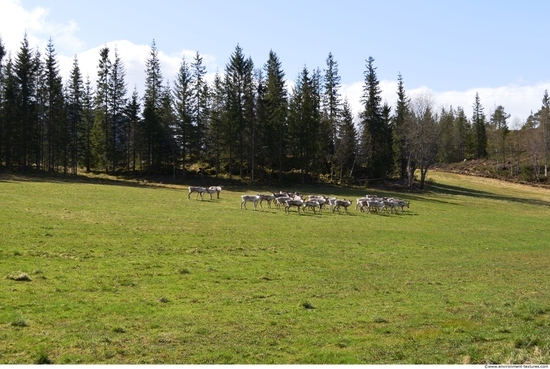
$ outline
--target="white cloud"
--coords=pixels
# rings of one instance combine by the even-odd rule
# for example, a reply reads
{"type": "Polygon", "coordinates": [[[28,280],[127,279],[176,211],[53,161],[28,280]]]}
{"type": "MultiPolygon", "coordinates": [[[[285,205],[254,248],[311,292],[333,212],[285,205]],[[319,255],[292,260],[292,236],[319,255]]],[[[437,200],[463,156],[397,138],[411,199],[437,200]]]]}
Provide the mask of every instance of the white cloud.
{"type": "MultiPolygon", "coordinates": [[[[126,40],[109,41],[104,44],[77,54],[78,62],[79,67],[85,81],[88,75],[94,87],[97,76],[97,67],[99,63],[100,51],[103,47],[108,47],[111,61],[114,61],[115,49],[124,65],[126,73],[125,81],[127,84],[129,96],[136,87],[140,96],[143,94],[146,75],[146,62],[151,56],[151,45],[138,45],[126,40]]],[[[158,50],[158,57],[162,73],[164,80],[169,82],[172,86],[179,69],[184,56],[188,64],[193,63],[196,53],[195,51],[183,50],[175,54],[170,55],[158,50]]],[[[60,69],[64,81],[68,80],[73,63],[74,57],[70,57],[59,55],[60,69]]],[[[208,72],[208,66],[214,63],[215,59],[207,55],[201,55],[208,72]]],[[[213,79],[213,73],[210,73],[206,76],[207,80],[213,79]]]]}
{"type": "Polygon", "coordinates": [[[78,29],[78,25],[72,21],[61,24],[51,22],[47,20],[48,10],[42,7],[37,7],[29,11],[23,7],[20,0],[0,0],[0,35],[3,43],[7,50],[16,53],[19,48],[26,32],[29,44],[33,48],[38,47],[42,53],[51,37],[56,45],[72,52],[75,52],[83,47],[83,42],[76,37],[75,33],[78,29]]]}
{"type": "MultiPolygon", "coordinates": [[[[534,85],[526,86],[511,85],[495,88],[474,88],[463,91],[449,91],[437,92],[425,86],[419,87],[406,91],[407,96],[412,97],[419,94],[426,93],[433,96],[437,108],[462,107],[469,118],[471,116],[476,93],[479,93],[480,101],[488,118],[498,105],[502,105],[507,113],[511,115],[509,123],[517,125],[525,121],[532,111],[536,112],[542,105],[541,101],[545,90],[550,90],[550,82],[540,82],[534,85]]],[[[347,97],[353,110],[355,117],[363,109],[360,99],[363,92],[364,81],[342,86],[342,96],[347,97]]],[[[382,99],[387,102],[390,106],[394,107],[397,100],[397,81],[385,81],[380,81],[380,87],[382,91],[382,99]]]]}

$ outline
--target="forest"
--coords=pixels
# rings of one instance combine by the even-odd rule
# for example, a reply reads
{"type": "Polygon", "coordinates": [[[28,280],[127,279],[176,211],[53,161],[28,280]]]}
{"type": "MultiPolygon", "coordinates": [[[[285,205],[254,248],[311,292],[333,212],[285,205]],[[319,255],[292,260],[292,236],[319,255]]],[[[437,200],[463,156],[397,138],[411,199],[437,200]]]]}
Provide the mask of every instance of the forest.
{"type": "Polygon", "coordinates": [[[71,174],[94,171],[120,175],[158,175],[181,179],[205,175],[254,183],[318,183],[359,184],[378,179],[397,179],[407,188],[423,188],[428,169],[438,163],[455,163],[475,159],[491,160],[496,171],[535,182],[547,181],[550,152],[550,98],[544,90],[541,107],[529,116],[519,129],[511,130],[508,125],[509,114],[500,105],[487,117],[478,94],[473,102],[473,116],[467,117],[462,107],[437,107],[430,95],[408,96],[402,74],[398,75],[397,101],[395,106],[383,105],[374,57],[365,60],[362,112],[354,118],[349,102],[341,96],[338,63],[330,52],[323,70],[304,67],[290,89],[282,65],[275,51],[271,51],[265,64],[257,67],[237,44],[222,73],[218,72],[211,83],[206,80],[206,68],[199,52],[190,61],[183,57],[175,81],[165,82],[154,40],[145,67],[144,93],[130,92],[125,81],[125,67],[117,51],[105,47],[100,50],[94,82],[88,76],[85,81],[75,56],[68,81],[62,80],[52,39],[43,53],[31,48],[25,35],[18,50],[8,52],[0,40],[0,169],[26,172],[31,171],[71,174]]]}

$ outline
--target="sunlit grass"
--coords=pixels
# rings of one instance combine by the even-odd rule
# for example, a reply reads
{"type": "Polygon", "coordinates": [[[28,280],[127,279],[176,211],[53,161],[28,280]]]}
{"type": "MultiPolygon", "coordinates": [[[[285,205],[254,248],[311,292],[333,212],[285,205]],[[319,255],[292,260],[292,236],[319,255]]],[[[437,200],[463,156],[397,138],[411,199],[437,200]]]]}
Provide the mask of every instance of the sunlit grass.
{"type": "Polygon", "coordinates": [[[550,201],[549,191],[442,173],[432,173],[427,193],[390,193],[381,191],[324,187],[299,187],[299,191],[353,198],[369,193],[397,195],[412,202],[403,214],[367,215],[351,209],[350,214],[286,214],[273,208],[240,210],[240,194],[266,192],[267,188],[225,188],[219,200],[187,200],[187,186],[86,179],[71,181],[2,175],[0,179],[0,245],[0,363],[306,363],[545,363],[550,359],[549,316],[550,312],[548,228],[550,201]],[[16,280],[24,274],[30,280],[16,280]]]}

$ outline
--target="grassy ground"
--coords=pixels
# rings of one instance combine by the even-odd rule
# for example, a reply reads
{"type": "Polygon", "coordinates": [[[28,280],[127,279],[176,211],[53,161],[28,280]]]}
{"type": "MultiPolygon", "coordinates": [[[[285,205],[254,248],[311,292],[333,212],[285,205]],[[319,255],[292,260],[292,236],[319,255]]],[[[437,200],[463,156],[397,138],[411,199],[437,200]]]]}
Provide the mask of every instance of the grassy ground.
{"type": "MultiPolygon", "coordinates": [[[[288,214],[274,209],[240,210],[241,187],[224,189],[219,200],[187,200],[187,187],[172,185],[141,185],[131,182],[80,180],[76,181],[0,175],[0,363],[342,363],[546,363],[550,362],[550,254],[548,230],[550,191],[432,171],[427,192],[394,194],[412,202],[404,214],[368,215],[351,210],[349,214],[288,214]]],[[[374,190],[302,187],[298,191],[354,198],[368,193],[393,194],[374,190]]],[[[269,189],[251,188],[248,194],[269,189]]]]}

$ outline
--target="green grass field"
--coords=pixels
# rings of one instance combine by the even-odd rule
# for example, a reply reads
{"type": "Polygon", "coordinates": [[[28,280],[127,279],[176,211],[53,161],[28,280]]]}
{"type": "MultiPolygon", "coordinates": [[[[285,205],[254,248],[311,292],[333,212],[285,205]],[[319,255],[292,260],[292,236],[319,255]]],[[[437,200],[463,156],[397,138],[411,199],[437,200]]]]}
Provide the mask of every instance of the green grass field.
{"type": "Polygon", "coordinates": [[[283,188],[225,188],[218,200],[187,200],[187,186],[147,184],[111,180],[28,177],[0,174],[0,363],[53,363],[57,364],[100,363],[281,363],[369,363],[548,363],[550,359],[550,191],[446,173],[431,172],[426,193],[394,193],[368,189],[325,187],[296,187],[289,190],[355,199],[369,193],[402,197],[412,204],[403,214],[374,215],[351,210],[349,214],[284,212],[274,209],[240,210],[240,195],[283,188]]]}

